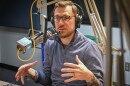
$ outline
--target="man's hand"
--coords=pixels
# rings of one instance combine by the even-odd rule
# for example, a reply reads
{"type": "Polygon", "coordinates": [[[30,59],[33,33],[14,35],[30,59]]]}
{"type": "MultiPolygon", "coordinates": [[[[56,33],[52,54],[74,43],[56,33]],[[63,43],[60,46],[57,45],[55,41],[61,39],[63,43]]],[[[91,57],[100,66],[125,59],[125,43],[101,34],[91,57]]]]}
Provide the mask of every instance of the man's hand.
{"type": "MultiPolygon", "coordinates": [[[[76,62],[79,64],[68,63],[64,63],[64,65],[69,67],[71,68],[63,68],[62,67],[61,72],[68,72],[60,75],[62,76],[60,77],[72,77],[70,78],[65,80],[65,82],[69,82],[77,80],[84,80],[89,83],[92,83],[90,82],[94,83],[93,82],[92,80],[94,79],[92,78],[95,78],[94,74],[81,62],[77,55],[76,56],[76,62]]],[[[99,84],[99,82],[96,78],[98,84],[99,84]]],[[[94,85],[97,86],[98,86],[98,85],[94,85]]]]}
{"type": "Polygon", "coordinates": [[[20,67],[19,68],[15,76],[17,82],[19,80],[19,78],[24,86],[24,77],[28,75],[34,76],[35,74],[35,70],[30,67],[32,67],[37,64],[37,61],[34,61],[34,62],[26,64],[25,64],[20,67]]]}

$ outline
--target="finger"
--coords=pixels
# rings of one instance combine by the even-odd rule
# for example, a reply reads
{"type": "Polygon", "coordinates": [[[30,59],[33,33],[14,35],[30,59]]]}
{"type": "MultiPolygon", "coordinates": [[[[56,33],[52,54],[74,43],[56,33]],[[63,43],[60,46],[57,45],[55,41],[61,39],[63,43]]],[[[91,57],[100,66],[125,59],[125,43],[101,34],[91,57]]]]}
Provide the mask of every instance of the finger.
{"type": "Polygon", "coordinates": [[[28,69],[32,67],[38,63],[38,61],[34,61],[34,62],[23,65],[18,69],[18,71],[22,71],[26,69],[28,69]]]}
{"type": "Polygon", "coordinates": [[[38,61],[35,61],[31,63],[25,65],[25,69],[28,69],[32,67],[38,63],[38,61]]]}
{"type": "Polygon", "coordinates": [[[74,73],[68,73],[64,74],[61,74],[61,77],[65,77],[74,76],[74,73]]]}
{"type": "Polygon", "coordinates": [[[19,70],[15,75],[15,78],[17,78],[19,74],[19,70]]]}
{"type": "Polygon", "coordinates": [[[15,76],[17,82],[18,80],[19,82],[20,76],[21,75],[19,71],[18,71],[15,76]]]}
{"type": "Polygon", "coordinates": [[[23,86],[24,84],[24,76],[21,76],[21,80],[23,86]]]}
{"type": "Polygon", "coordinates": [[[20,77],[21,76],[17,76],[16,79],[16,81],[19,81],[20,77]]]}
{"type": "Polygon", "coordinates": [[[63,81],[65,82],[71,82],[76,80],[77,79],[73,77],[65,80],[63,81]]]}
{"type": "Polygon", "coordinates": [[[67,68],[63,68],[62,67],[61,72],[79,72],[79,70],[77,69],[67,68]]]}
{"type": "Polygon", "coordinates": [[[24,70],[25,70],[26,65],[27,64],[23,65],[20,67],[19,67],[18,71],[20,72],[24,70]]]}
{"type": "Polygon", "coordinates": [[[73,68],[78,68],[80,67],[76,64],[70,63],[64,63],[64,66],[67,66],[73,68]]]}
{"type": "Polygon", "coordinates": [[[15,76],[16,77],[21,75],[23,71],[22,69],[18,69],[18,71],[15,76]]]}
{"type": "Polygon", "coordinates": [[[79,58],[78,59],[78,55],[76,55],[76,62],[79,64],[83,64],[79,58]]]}

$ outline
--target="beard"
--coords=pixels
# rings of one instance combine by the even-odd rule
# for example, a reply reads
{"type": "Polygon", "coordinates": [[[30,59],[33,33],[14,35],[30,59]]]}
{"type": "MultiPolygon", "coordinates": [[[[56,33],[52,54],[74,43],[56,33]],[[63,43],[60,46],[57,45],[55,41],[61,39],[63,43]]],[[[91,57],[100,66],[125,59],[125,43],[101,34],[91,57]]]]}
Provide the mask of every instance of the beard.
{"type": "Polygon", "coordinates": [[[59,34],[60,38],[66,38],[71,36],[74,32],[75,31],[71,31],[67,32],[60,32],[59,34]]]}

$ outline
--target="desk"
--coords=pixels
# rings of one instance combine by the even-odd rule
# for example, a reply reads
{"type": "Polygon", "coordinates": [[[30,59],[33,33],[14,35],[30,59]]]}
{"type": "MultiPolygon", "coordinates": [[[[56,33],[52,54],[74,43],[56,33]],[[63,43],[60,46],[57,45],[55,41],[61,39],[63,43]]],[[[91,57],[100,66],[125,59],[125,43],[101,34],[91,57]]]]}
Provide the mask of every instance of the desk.
{"type": "Polygon", "coordinates": [[[13,83],[9,83],[4,81],[0,81],[0,86],[19,86],[21,85],[17,85],[13,83]]]}

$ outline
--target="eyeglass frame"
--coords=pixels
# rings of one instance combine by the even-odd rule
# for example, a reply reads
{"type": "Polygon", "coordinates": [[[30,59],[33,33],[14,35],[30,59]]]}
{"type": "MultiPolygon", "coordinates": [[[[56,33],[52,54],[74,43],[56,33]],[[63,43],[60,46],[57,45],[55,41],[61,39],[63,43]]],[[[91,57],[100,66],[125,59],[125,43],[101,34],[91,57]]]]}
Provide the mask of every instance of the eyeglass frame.
{"type": "Polygon", "coordinates": [[[54,20],[56,23],[60,22],[61,18],[62,20],[63,21],[69,21],[72,17],[76,17],[74,16],[69,16],[65,15],[60,17],[58,16],[54,16],[54,20]]]}

